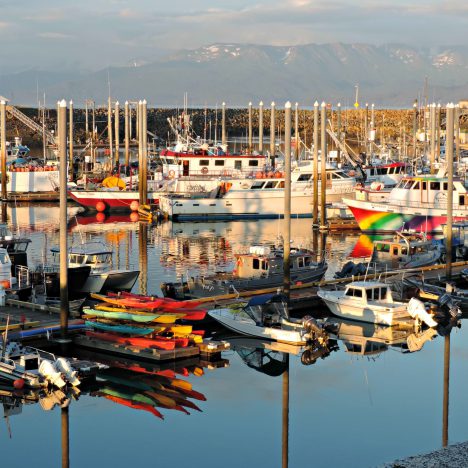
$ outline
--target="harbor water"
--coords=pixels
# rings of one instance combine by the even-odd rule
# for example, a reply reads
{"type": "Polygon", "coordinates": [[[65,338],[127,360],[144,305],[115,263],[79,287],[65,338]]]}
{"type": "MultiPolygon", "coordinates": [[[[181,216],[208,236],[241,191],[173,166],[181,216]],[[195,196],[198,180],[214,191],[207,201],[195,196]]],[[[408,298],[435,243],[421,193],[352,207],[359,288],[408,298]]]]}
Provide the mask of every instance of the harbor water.
{"type": "MultiPolygon", "coordinates": [[[[409,353],[407,347],[407,335],[378,327],[343,321],[337,340],[332,340],[327,353],[304,360],[303,351],[291,346],[270,344],[251,339],[238,338],[218,328],[215,335],[231,342],[231,350],[223,353],[221,361],[208,367],[201,362],[175,363],[168,365],[178,379],[188,382],[198,398],[192,400],[200,410],[186,407],[185,411],[162,404],[158,408],[160,417],[145,410],[145,406],[124,406],[116,395],[115,387],[122,389],[122,379],[139,370],[148,382],[157,371],[141,364],[120,363],[121,374],[114,374],[114,394],[108,387],[92,386],[73,397],[52,399],[20,404],[16,411],[11,411],[11,397],[0,391],[6,415],[0,429],[2,466],[13,468],[26,466],[43,467],[69,466],[80,467],[176,466],[181,467],[374,467],[396,459],[441,448],[446,433],[450,444],[468,440],[468,403],[465,397],[468,391],[468,342],[464,319],[461,326],[452,330],[449,338],[438,335],[422,340],[420,351],[409,353]],[[450,355],[449,392],[446,381],[444,399],[444,358],[450,355]],[[449,409],[448,423],[443,418],[444,406],[449,409]],[[29,459],[23,458],[26,445],[29,459]]],[[[142,271],[134,292],[160,293],[160,282],[180,280],[188,275],[213,273],[234,268],[234,254],[256,243],[273,241],[281,235],[283,220],[242,221],[207,223],[164,223],[150,227],[126,216],[82,215],[78,209],[69,208],[69,243],[100,239],[112,246],[114,266],[138,266],[142,271]]],[[[33,240],[28,252],[30,265],[51,262],[50,248],[58,244],[58,206],[54,205],[9,206],[8,223],[13,231],[33,240]]],[[[373,240],[358,233],[333,234],[320,238],[312,235],[311,219],[293,219],[292,236],[295,245],[326,251],[330,262],[329,279],[350,255],[362,257],[369,255],[373,240]]],[[[115,364],[119,359],[87,354],[95,359],[109,359],[115,364]]]]}

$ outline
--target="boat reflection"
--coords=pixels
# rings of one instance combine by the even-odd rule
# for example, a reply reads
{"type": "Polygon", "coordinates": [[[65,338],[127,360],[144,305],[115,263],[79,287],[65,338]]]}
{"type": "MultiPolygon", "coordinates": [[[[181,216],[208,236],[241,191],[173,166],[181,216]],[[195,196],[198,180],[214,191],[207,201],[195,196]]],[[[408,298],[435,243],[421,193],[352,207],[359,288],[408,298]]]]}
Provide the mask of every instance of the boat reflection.
{"type": "Polygon", "coordinates": [[[438,334],[436,330],[431,328],[418,332],[412,329],[401,330],[395,327],[380,326],[375,324],[339,319],[334,317],[326,320],[337,325],[337,329],[333,336],[342,343],[346,352],[355,355],[359,355],[374,356],[386,351],[391,348],[399,350],[403,352],[415,352],[421,350],[426,342],[430,341],[438,334]]]}

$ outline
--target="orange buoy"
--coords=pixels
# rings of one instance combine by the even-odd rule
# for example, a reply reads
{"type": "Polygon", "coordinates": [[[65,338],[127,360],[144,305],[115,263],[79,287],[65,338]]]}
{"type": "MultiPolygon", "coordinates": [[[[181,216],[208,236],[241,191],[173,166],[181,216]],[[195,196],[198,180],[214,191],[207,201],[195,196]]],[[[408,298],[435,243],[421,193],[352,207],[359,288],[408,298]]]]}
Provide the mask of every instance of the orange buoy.
{"type": "Polygon", "coordinates": [[[21,378],[19,379],[14,380],[13,385],[15,389],[22,389],[24,387],[25,383],[24,379],[21,378]]]}
{"type": "Polygon", "coordinates": [[[98,201],[95,206],[96,210],[99,212],[104,212],[106,209],[106,204],[102,201],[98,201]]]}
{"type": "Polygon", "coordinates": [[[139,202],[137,200],[133,200],[130,205],[130,207],[131,211],[136,212],[134,211],[138,211],[139,207],[139,202]]]}
{"type": "Polygon", "coordinates": [[[139,221],[139,214],[135,211],[133,211],[130,215],[130,220],[131,222],[135,222],[139,221]]]}
{"type": "Polygon", "coordinates": [[[101,223],[105,221],[106,217],[106,215],[102,212],[98,212],[96,215],[96,220],[97,222],[101,222],[101,223]]]}

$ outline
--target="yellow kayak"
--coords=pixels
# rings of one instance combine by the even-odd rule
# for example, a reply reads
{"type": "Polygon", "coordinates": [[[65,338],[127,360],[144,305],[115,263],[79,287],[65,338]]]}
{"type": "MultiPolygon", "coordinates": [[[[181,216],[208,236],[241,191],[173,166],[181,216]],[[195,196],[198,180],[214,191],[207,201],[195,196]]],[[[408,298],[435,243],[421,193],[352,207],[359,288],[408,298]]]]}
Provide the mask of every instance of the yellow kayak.
{"type": "Polygon", "coordinates": [[[165,327],[164,326],[154,327],[155,331],[159,333],[164,331],[173,333],[176,336],[186,336],[192,333],[192,326],[190,325],[171,325],[173,326],[165,327]]]}

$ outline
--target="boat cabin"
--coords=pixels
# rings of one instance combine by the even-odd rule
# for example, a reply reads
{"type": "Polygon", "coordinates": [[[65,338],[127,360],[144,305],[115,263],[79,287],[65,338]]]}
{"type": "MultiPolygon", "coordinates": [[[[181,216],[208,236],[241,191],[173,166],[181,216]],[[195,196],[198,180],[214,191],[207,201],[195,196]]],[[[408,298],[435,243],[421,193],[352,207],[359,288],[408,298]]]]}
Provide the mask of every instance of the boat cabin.
{"type": "MultiPolygon", "coordinates": [[[[282,274],[283,270],[283,251],[269,246],[258,245],[260,246],[251,246],[248,254],[236,254],[237,259],[235,272],[237,277],[244,278],[264,277],[274,274],[282,274]]],[[[291,271],[302,271],[309,268],[314,268],[318,265],[314,261],[312,252],[300,249],[291,249],[290,255],[291,271]]]]}
{"type": "Polygon", "coordinates": [[[349,283],[344,292],[344,297],[356,300],[363,304],[375,302],[384,303],[393,303],[393,297],[390,289],[386,283],[362,281],[349,283]]]}
{"type": "MultiPolygon", "coordinates": [[[[416,177],[404,177],[392,191],[389,196],[389,204],[403,204],[407,206],[418,208],[422,205],[431,205],[435,207],[446,207],[447,203],[448,179],[443,177],[427,176],[420,176],[416,177]]],[[[453,208],[468,208],[468,194],[466,189],[459,179],[454,178],[453,183],[453,208]]]]}
{"type": "MultiPolygon", "coordinates": [[[[98,274],[108,270],[112,264],[112,249],[101,242],[92,242],[73,246],[69,250],[68,260],[69,262],[69,267],[87,266],[91,266],[91,274],[98,274]]],[[[54,247],[51,250],[55,263],[59,261],[60,251],[58,247],[54,247]]]]}
{"type": "Polygon", "coordinates": [[[254,175],[265,170],[266,165],[269,161],[264,155],[228,154],[223,150],[218,149],[214,150],[203,146],[184,152],[179,152],[171,150],[162,150],[159,156],[162,166],[163,175],[170,178],[197,176],[225,176],[254,175]]]}
{"type": "Polygon", "coordinates": [[[406,175],[408,175],[411,166],[405,163],[401,162],[395,162],[395,163],[376,165],[363,168],[367,177],[366,182],[378,181],[383,183],[385,187],[393,187],[406,175]]]}

